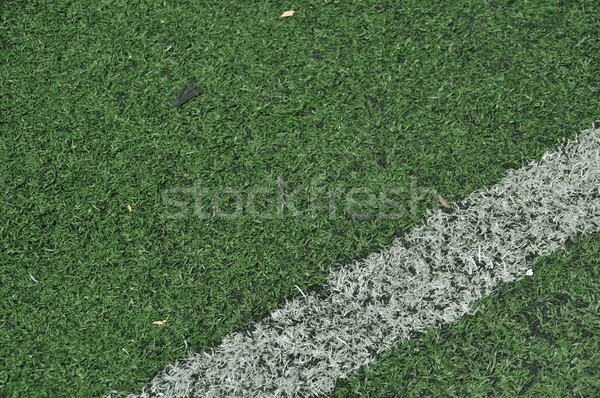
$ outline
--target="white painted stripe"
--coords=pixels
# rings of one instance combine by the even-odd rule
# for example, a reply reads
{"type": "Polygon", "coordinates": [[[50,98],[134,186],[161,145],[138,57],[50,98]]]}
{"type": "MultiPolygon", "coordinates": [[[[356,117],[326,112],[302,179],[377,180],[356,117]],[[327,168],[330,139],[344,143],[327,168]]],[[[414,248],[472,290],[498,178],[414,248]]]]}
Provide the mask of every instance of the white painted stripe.
{"type": "Polygon", "coordinates": [[[137,397],[277,397],[316,396],[331,392],[337,380],[374,361],[377,355],[388,349],[397,341],[409,339],[412,333],[453,321],[470,312],[475,301],[490,293],[502,283],[517,280],[525,276],[530,261],[539,256],[548,255],[563,246],[569,237],[600,232],[600,129],[582,131],[575,140],[516,171],[509,171],[506,177],[493,187],[476,192],[449,211],[437,210],[429,214],[425,224],[393,242],[388,249],[332,273],[325,284],[326,296],[303,295],[295,298],[244,333],[234,333],[225,338],[220,346],[208,353],[200,353],[177,363],[157,376],[137,397]]]}

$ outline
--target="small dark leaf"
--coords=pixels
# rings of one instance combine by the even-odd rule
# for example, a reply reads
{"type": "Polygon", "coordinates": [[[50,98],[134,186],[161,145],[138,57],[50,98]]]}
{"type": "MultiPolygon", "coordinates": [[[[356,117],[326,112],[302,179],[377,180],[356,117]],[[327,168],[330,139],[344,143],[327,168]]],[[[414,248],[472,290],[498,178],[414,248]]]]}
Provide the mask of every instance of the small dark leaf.
{"type": "Polygon", "coordinates": [[[173,106],[178,107],[182,105],[191,99],[203,93],[203,90],[190,84],[185,84],[180,91],[173,103],[173,106]]]}

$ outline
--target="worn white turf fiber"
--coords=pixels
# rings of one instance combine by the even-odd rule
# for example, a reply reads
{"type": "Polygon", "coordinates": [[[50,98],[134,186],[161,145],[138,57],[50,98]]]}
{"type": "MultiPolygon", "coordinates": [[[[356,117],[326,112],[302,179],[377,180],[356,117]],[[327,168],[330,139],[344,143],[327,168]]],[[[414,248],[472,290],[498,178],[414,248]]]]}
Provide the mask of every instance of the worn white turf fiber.
{"type": "Polygon", "coordinates": [[[377,355],[389,349],[397,342],[409,339],[415,332],[454,321],[471,311],[476,301],[492,292],[501,284],[523,278],[532,259],[557,251],[570,237],[600,232],[600,128],[580,132],[573,141],[518,170],[508,172],[505,178],[490,188],[476,192],[453,208],[431,212],[422,226],[395,240],[387,249],[331,273],[324,287],[326,294],[297,296],[246,332],[230,334],[216,349],[194,355],[171,366],[144,388],[138,397],[304,397],[321,395],[332,391],[338,379],[345,378],[360,367],[376,360],[377,355]]]}

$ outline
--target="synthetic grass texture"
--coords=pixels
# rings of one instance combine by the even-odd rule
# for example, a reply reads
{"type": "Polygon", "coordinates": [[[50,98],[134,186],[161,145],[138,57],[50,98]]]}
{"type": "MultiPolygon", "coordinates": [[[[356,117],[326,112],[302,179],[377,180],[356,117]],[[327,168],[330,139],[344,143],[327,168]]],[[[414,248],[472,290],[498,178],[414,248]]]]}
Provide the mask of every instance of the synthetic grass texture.
{"type": "Polygon", "coordinates": [[[113,389],[134,391],[167,363],[184,356],[187,349],[199,351],[267,313],[299,287],[305,291],[321,282],[333,265],[362,256],[418,222],[426,209],[434,206],[428,192],[437,191],[451,202],[499,179],[505,169],[540,156],[546,148],[599,118],[598,2],[576,1],[562,4],[536,1],[526,3],[465,1],[444,5],[431,1],[407,2],[397,6],[384,2],[360,1],[287,4],[269,1],[258,4],[193,2],[132,4],[122,1],[32,2],[16,5],[5,1],[0,7],[0,82],[1,274],[0,390],[9,395],[48,396],[91,396],[113,389]],[[212,192],[230,186],[246,194],[255,188],[276,186],[280,178],[287,190],[307,189],[313,181],[330,190],[361,187],[377,192],[395,185],[405,192],[399,199],[412,205],[399,219],[381,219],[378,206],[366,210],[371,217],[354,217],[342,205],[333,216],[322,205],[315,216],[258,219],[246,215],[233,219],[187,217],[174,220],[161,217],[174,211],[163,200],[164,191],[198,184],[212,192]],[[171,104],[180,87],[194,78],[205,93],[176,110],[171,104]],[[297,10],[293,18],[277,18],[289,7],[297,10]],[[151,324],[167,318],[165,326],[151,324]]]}
{"type": "Polygon", "coordinates": [[[600,395],[600,383],[597,370],[600,359],[599,337],[600,323],[597,315],[600,310],[597,297],[600,265],[600,247],[597,238],[574,239],[566,249],[535,261],[533,276],[503,287],[498,293],[483,299],[476,309],[477,313],[425,334],[420,338],[401,344],[394,350],[382,355],[381,360],[342,382],[330,397],[352,397],[493,396],[593,397],[600,395]]]}
{"type": "Polygon", "coordinates": [[[371,254],[365,259],[332,271],[321,287],[322,294],[303,295],[290,300],[246,331],[229,334],[218,347],[195,354],[169,367],[146,387],[138,397],[246,397],[319,396],[332,392],[338,379],[346,378],[361,367],[372,363],[396,342],[409,340],[417,332],[451,322],[470,313],[475,302],[492,293],[500,285],[526,277],[532,259],[553,253],[575,235],[599,234],[600,227],[600,129],[582,131],[576,139],[522,168],[509,172],[506,177],[488,189],[478,191],[447,209],[438,209],[427,216],[423,225],[413,229],[380,252],[371,254]]]}

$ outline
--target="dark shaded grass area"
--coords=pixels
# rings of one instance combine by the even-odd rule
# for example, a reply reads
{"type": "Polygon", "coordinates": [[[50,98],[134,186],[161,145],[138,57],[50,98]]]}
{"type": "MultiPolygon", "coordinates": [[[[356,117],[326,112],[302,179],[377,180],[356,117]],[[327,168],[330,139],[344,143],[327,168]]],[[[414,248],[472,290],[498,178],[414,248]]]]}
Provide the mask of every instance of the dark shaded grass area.
{"type": "Polygon", "coordinates": [[[0,6],[0,123],[1,277],[0,391],[9,396],[91,396],[115,390],[132,391],[174,359],[216,344],[223,336],[265,315],[299,287],[306,291],[321,282],[332,267],[365,255],[420,221],[426,209],[435,206],[433,191],[450,201],[460,199],[477,188],[494,183],[508,167],[518,167],[599,118],[598,5],[593,1],[552,2],[536,1],[521,5],[506,1],[417,2],[333,1],[294,5],[297,14],[287,20],[277,17],[290,6],[281,2],[143,2],[83,1],[4,3],[0,6]],[[192,81],[205,92],[179,109],[171,104],[182,85],[192,81]],[[253,195],[259,212],[272,218],[252,216],[247,200],[253,195]],[[193,213],[195,198],[189,187],[198,189],[202,216],[193,213]],[[400,210],[382,200],[382,192],[392,192],[400,210]],[[346,201],[351,193],[364,203],[359,207],[346,201]],[[287,206],[276,212],[282,194],[287,206]],[[166,319],[165,326],[151,324],[166,319]],[[243,208],[236,213],[239,197],[243,208]]]}

